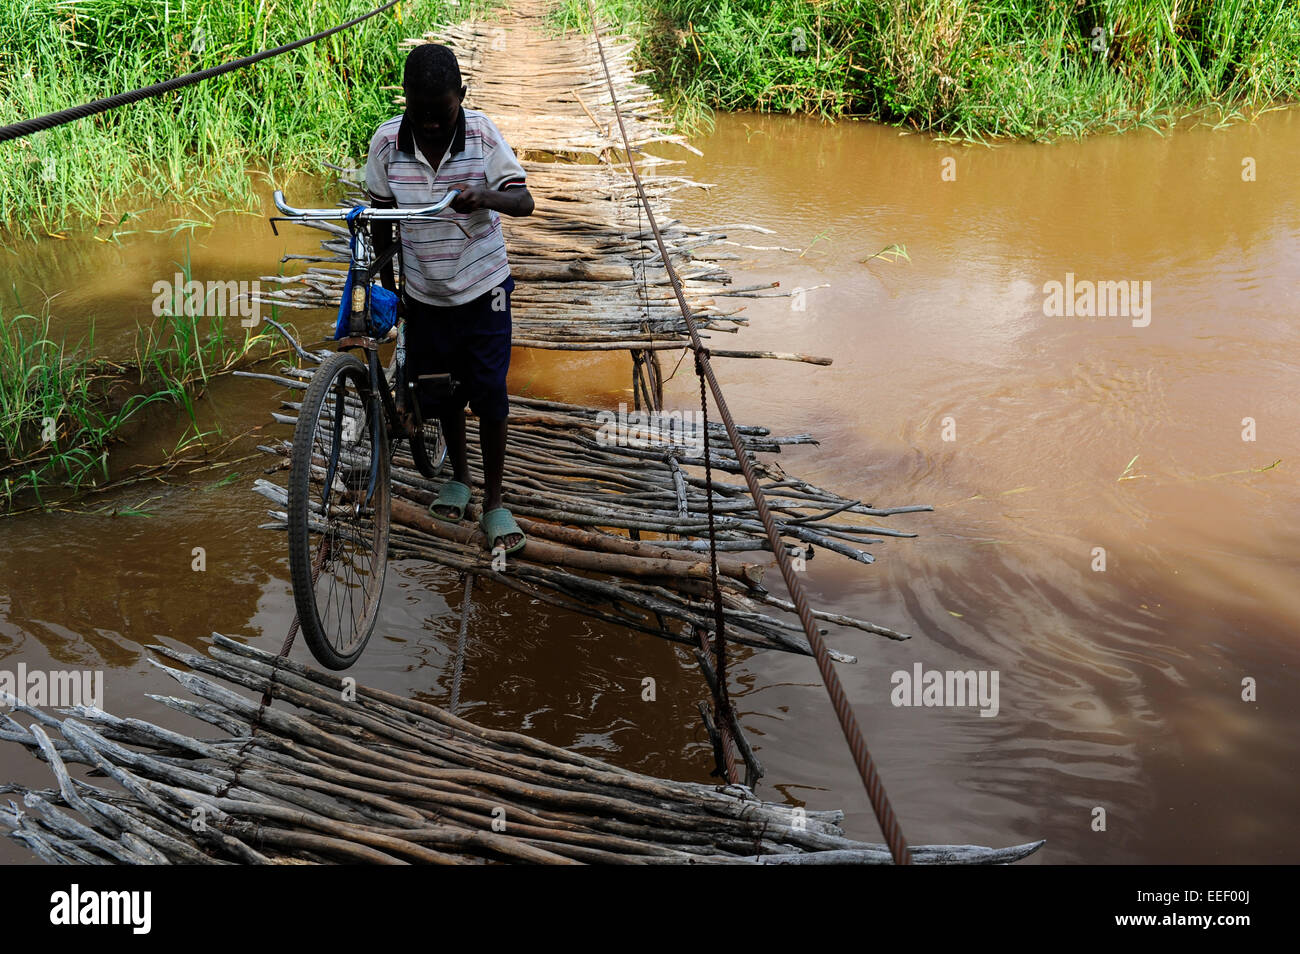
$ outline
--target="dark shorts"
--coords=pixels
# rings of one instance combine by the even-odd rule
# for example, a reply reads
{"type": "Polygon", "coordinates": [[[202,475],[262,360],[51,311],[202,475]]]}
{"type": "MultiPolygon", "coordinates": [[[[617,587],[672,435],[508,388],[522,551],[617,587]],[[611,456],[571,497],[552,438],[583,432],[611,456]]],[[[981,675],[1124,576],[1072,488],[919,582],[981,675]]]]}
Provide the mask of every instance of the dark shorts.
{"type": "Polygon", "coordinates": [[[407,297],[405,333],[407,380],[417,381],[420,374],[449,373],[457,385],[450,399],[438,403],[425,395],[421,398],[421,413],[426,417],[433,417],[463,409],[467,405],[481,420],[502,420],[508,417],[506,379],[510,361],[512,324],[509,298],[514,287],[513,278],[508,278],[502,285],[473,300],[460,305],[440,307],[407,297]]]}

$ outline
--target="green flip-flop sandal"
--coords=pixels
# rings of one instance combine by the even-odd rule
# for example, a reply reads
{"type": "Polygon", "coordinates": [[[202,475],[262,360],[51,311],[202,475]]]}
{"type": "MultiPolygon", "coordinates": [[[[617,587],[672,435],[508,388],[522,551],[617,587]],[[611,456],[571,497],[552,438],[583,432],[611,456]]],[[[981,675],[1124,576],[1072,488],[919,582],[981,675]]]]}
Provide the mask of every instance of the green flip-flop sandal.
{"type": "Polygon", "coordinates": [[[451,480],[442,485],[437,497],[430,506],[429,511],[431,515],[437,519],[447,522],[458,522],[463,518],[471,498],[471,488],[462,482],[451,480]],[[436,512],[435,507],[455,508],[456,512],[455,516],[449,516],[436,512]]]}
{"type": "Polygon", "coordinates": [[[504,506],[483,513],[480,519],[480,524],[487,538],[489,551],[496,552],[496,541],[512,534],[518,534],[520,538],[518,542],[512,546],[504,549],[507,554],[516,552],[526,545],[527,539],[519,525],[511,513],[504,506]]]}

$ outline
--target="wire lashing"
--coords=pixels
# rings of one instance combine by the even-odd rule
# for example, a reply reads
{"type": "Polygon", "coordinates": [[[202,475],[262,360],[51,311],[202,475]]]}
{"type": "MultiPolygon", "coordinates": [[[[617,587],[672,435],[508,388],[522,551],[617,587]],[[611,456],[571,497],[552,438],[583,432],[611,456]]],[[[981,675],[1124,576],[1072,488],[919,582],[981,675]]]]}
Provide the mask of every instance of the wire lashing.
{"type": "Polygon", "coordinates": [[[911,854],[870,753],[865,739],[813,617],[811,608],[776,527],[750,458],[743,445],[683,292],[681,282],[673,265],[641,180],[602,42],[594,2],[587,0],[592,29],[633,180],[689,333],[702,380],[706,379],[778,564],[815,658],[818,668],[877,820],[895,864],[911,864],[911,854]]]}

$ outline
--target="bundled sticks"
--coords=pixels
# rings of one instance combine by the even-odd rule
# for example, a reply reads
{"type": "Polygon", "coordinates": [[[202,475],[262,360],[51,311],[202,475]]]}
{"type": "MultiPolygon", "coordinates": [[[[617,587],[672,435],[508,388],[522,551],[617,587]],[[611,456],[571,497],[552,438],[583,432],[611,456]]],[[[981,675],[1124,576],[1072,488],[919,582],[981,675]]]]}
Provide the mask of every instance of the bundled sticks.
{"type": "MultiPolygon", "coordinates": [[[[886,847],[847,839],[838,825],[842,812],[807,811],[757,800],[746,788],[664,781],[518,734],[482,728],[432,705],[345,681],[214,633],[208,656],[154,645],[155,665],[194,698],[153,694],[158,703],[218,728],[218,738],[203,739],[85,706],[63,711],[62,719],[9,698],[28,723],[0,713],[0,738],[23,745],[50,766],[57,787],[43,791],[6,784],[7,805],[0,805],[0,826],[47,862],[85,864],[367,863],[744,864],[890,863],[886,847]],[[269,689],[274,703],[264,708],[239,689],[258,695],[269,689]],[[87,780],[76,766],[88,766],[101,778],[87,780]]],[[[965,864],[1009,863],[1028,856],[1042,841],[1001,849],[972,846],[931,846],[912,849],[919,863],[965,864]]]]}
{"type": "MultiPolygon", "coordinates": [[[[530,542],[501,569],[495,569],[480,529],[470,524],[450,524],[427,513],[438,487],[420,475],[403,447],[393,458],[391,556],[433,562],[461,572],[469,571],[554,605],[697,648],[696,629],[711,633],[716,629],[709,604],[708,527],[700,425],[688,416],[655,426],[588,407],[514,396],[503,484],[504,502],[517,516],[530,542]]],[[[747,486],[724,478],[741,468],[719,425],[711,424],[709,452],[714,474],[714,505],[728,638],[750,647],[811,654],[806,638],[788,615],[789,603],[769,593],[763,585],[771,550],[747,486]]],[[[875,560],[867,548],[887,537],[912,537],[916,534],[879,525],[882,517],[932,509],[927,506],[877,508],[788,476],[773,463],[760,462],[766,496],[793,553],[806,561],[823,549],[865,564],[875,560]]],[[[765,427],[742,427],[747,453],[776,453],[785,445],[813,443],[811,436],[775,437],[765,427]]],[[[253,488],[275,505],[266,528],[286,527],[287,489],[263,478],[253,488]]],[[[862,619],[819,611],[820,620],[901,641],[908,635],[862,619]]],[[[285,375],[238,373],[271,380],[295,391],[305,389],[315,367],[308,362],[285,375]]],[[[288,469],[290,448],[288,437],[260,448],[278,459],[268,472],[288,469]]],[[[295,425],[298,402],[288,399],[274,420],[295,425]]],[[[472,483],[483,485],[478,462],[470,455],[472,483]]],[[[477,420],[469,418],[468,435],[471,446],[476,438],[477,420]]],[[[360,405],[348,405],[345,413],[360,419],[360,405]]],[[[840,662],[855,662],[854,654],[838,652],[840,662]]]]}
{"type": "MultiPolygon", "coordinates": [[[[468,91],[467,104],[490,114],[516,152],[602,160],[623,148],[593,36],[577,31],[558,36],[546,19],[549,5],[531,0],[517,0],[497,18],[453,24],[403,42],[406,47],[435,41],[455,50],[468,91]]],[[[699,154],[683,137],[673,131],[673,123],[656,94],[640,80],[631,60],[637,42],[630,36],[606,39],[606,52],[624,110],[633,116],[628,129],[633,148],[667,142],[699,154]]]]}
{"type": "MultiPolygon", "coordinates": [[[[512,275],[517,283],[511,300],[514,346],[574,351],[681,350],[689,338],[652,237],[636,219],[636,194],[615,183],[611,166],[524,162],[537,208],[531,217],[503,222],[512,275]]],[[[730,254],[719,252],[705,259],[703,246],[725,241],[728,231],[689,228],[674,221],[664,233],[697,322],[712,334],[733,334],[748,323],[743,306],[726,300],[787,296],[772,283],[727,288],[733,278],[716,263],[730,254]]],[[[262,275],[258,303],[293,309],[337,309],[349,261],[346,231],[330,223],[311,223],[331,236],[322,241],[320,254],[286,256],[286,260],[306,261],[306,268],[295,275],[262,275]]],[[[775,352],[718,346],[712,353],[721,357],[770,358],[826,365],[831,359],[799,352],[775,352]]],[[[362,201],[356,169],[337,173],[350,201],[362,201]]],[[[680,178],[673,183],[676,188],[692,183],[680,178]]]]}

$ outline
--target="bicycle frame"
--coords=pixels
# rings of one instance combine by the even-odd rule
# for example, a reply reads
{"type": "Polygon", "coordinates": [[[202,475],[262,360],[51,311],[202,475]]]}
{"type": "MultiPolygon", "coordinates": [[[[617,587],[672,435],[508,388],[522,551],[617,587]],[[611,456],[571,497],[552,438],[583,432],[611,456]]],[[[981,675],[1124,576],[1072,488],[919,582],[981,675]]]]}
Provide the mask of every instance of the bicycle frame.
{"type": "MultiPolygon", "coordinates": [[[[379,361],[378,350],[384,341],[367,335],[370,301],[369,288],[375,277],[401,250],[400,232],[395,236],[392,247],[376,258],[368,230],[359,226],[375,222],[401,222],[449,221],[469,237],[459,222],[436,217],[448,208],[460,192],[452,189],[436,204],[414,209],[362,207],[357,208],[301,209],[286,204],[281,190],[274,190],[274,204],[285,216],[271,218],[272,229],[278,234],[275,224],[279,221],[302,222],[347,221],[354,240],[350,245],[349,271],[353,278],[348,336],[339,340],[339,350],[361,348],[366,352],[370,394],[368,404],[371,444],[377,454],[383,442],[381,414],[394,425],[390,440],[410,439],[411,433],[403,424],[398,405],[407,406],[400,388],[396,401],[379,361]]],[[[331,456],[322,488],[323,502],[327,501],[337,468],[344,414],[341,400],[336,404],[331,456]]],[[[370,506],[377,485],[378,471],[377,460],[373,454],[364,506],[370,506]]],[[[410,402],[415,430],[424,427],[418,399],[410,402]]],[[[396,361],[396,377],[400,380],[403,375],[402,349],[399,345],[396,361]]],[[[407,390],[414,390],[414,383],[407,381],[407,390]]]]}
{"type": "Polygon", "coordinates": [[[300,209],[286,204],[282,190],[275,190],[273,196],[274,204],[285,216],[271,218],[272,229],[278,234],[276,223],[280,221],[312,222],[335,221],[348,221],[358,251],[352,254],[348,270],[364,274],[364,283],[353,285],[352,317],[349,330],[353,336],[365,336],[365,300],[358,300],[358,292],[366,294],[370,283],[381,268],[400,252],[400,234],[396,236],[393,247],[376,260],[368,231],[357,226],[376,222],[396,222],[400,228],[401,222],[426,222],[437,221],[451,223],[468,238],[468,233],[458,221],[437,217],[448,208],[459,194],[460,190],[452,189],[438,202],[432,205],[413,209],[365,207],[319,209],[313,208],[300,209]]]}

